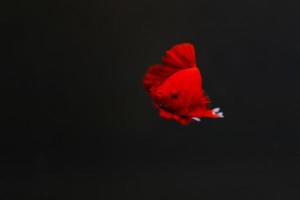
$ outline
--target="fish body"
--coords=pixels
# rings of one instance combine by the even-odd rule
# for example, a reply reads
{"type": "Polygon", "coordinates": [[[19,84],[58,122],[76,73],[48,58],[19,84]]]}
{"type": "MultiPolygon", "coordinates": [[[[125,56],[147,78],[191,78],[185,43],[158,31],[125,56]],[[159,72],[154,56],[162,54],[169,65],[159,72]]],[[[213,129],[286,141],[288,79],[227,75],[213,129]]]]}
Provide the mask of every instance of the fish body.
{"type": "Polygon", "coordinates": [[[210,100],[202,88],[202,76],[200,71],[196,64],[195,53],[193,45],[189,43],[182,43],[175,46],[168,50],[162,60],[162,64],[151,65],[144,78],[144,86],[152,99],[156,108],[158,109],[161,117],[167,119],[176,121],[183,125],[187,125],[193,120],[200,121],[200,119],[205,117],[210,118],[219,118],[223,117],[223,113],[219,112],[219,108],[213,109],[209,109],[210,100]]]}

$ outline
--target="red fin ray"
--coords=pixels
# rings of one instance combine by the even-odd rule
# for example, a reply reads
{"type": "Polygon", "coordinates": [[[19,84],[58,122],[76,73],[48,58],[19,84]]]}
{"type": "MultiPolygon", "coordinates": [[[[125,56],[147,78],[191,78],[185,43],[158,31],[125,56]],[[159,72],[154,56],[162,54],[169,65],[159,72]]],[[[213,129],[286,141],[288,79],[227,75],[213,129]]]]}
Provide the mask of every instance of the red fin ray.
{"type": "Polygon", "coordinates": [[[162,82],[177,71],[175,68],[174,68],[159,64],[158,64],[150,67],[144,78],[144,85],[147,91],[150,92],[151,89],[154,88],[158,87],[162,82]]]}
{"type": "Polygon", "coordinates": [[[165,56],[162,59],[163,64],[157,64],[150,67],[144,78],[144,85],[147,91],[149,92],[153,89],[159,86],[165,80],[170,76],[176,72],[183,69],[194,67],[196,66],[195,51],[193,45],[188,43],[184,43],[176,45],[166,52],[165,56]]]}
{"type": "Polygon", "coordinates": [[[166,52],[166,53],[162,60],[163,62],[164,63],[176,68],[180,69],[191,68],[189,67],[194,67],[196,63],[195,52],[195,50],[192,44],[186,43],[182,43],[184,44],[180,44],[176,45],[166,52]]]}

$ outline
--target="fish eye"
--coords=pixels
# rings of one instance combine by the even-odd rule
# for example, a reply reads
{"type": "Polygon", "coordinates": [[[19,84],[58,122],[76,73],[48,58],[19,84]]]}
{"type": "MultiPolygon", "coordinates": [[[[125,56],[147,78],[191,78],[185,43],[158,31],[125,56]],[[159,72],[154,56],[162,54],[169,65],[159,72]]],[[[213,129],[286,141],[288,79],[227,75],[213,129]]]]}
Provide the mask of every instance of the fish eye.
{"type": "Polygon", "coordinates": [[[171,93],[171,98],[176,99],[177,99],[179,95],[178,94],[176,91],[175,93],[171,93]]]}

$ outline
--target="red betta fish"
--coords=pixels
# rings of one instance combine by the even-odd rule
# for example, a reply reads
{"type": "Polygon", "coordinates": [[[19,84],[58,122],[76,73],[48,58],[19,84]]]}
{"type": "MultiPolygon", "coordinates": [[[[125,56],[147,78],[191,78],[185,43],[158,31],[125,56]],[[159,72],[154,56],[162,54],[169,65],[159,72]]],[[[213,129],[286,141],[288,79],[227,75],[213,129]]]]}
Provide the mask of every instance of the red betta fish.
{"type": "Polygon", "coordinates": [[[195,51],[193,45],[189,43],[183,43],[174,46],[166,52],[162,59],[162,63],[150,66],[144,78],[144,86],[152,99],[156,108],[158,109],[161,117],[167,119],[176,121],[183,125],[187,125],[193,120],[198,121],[202,118],[224,118],[223,114],[219,108],[209,109],[210,100],[206,95],[202,88],[202,77],[199,69],[196,64],[195,51]]]}

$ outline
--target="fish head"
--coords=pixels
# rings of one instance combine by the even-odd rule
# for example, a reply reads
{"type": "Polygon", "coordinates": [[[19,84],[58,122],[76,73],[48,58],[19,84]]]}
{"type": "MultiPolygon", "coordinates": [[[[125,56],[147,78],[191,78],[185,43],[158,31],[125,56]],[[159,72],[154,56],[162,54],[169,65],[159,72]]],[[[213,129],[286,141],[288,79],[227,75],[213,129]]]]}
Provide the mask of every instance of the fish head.
{"type": "Polygon", "coordinates": [[[175,88],[170,88],[162,86],[163,87],[159,87],[154,93],[154,101],[155,103],[159,108],[171,113],[179,113],[180,111],[185,109],[187,105],[187,96],[185,91],[184,91],[179,88],[173,89],[175,88]]]}

